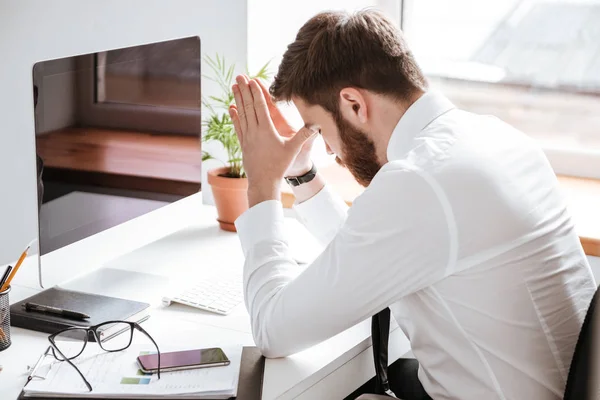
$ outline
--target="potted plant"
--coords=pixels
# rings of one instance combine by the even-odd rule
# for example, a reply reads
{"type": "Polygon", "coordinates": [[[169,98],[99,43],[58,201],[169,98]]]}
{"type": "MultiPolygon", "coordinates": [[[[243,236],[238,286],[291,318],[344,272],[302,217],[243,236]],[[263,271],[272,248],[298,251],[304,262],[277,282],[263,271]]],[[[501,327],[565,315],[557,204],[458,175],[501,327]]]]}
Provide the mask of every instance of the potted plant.
{"type": "MultiPolygon", "coordinates": [[[[248,209],[247,192],[248,185],[245,173],[243,169],[241,148],[228,111],[234,100],[232,88],[234,81],[234,65],[227,65],[223,57],[217,54],[216,58],[207,57],[205,61],[213,74],[204,77],[217,83],[222,93],[218,96],[211,96],[207,99],[203,99],[203,104],[207,111],[207,116],[203,120],[204,131],[203,142],[217,142],[221,144],[226,153],[226,161],[221,160],[223,167],[208,170],[208,182],[211,186],[218,215],[218,221],[221,228],[227,231],[236,232],[234,222],[242,213],[248,209]]],[[[257,73],[249,76],[253,78],[268,79],[267,69],[268,63],[257,73]]],[[[215,158],[209,152],[203,151],[203,161],[215,158]]]]}

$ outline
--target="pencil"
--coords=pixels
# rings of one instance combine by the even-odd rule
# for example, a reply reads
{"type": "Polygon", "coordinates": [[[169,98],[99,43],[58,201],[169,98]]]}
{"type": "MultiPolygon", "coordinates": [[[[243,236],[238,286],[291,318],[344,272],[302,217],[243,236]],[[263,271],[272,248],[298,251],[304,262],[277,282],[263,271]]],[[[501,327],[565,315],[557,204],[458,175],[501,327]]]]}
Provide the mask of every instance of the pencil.
{"type": "Polygon", "coordinates": [[[4,284],[0,289],[0,293],[6,290],[10,284],[11,280],[13,279],[17,272],[27,255],[27,253],[31,246],[27,246],[27,247],[21,255],[17,263],[10,274],[8,278],[4,284]]]}

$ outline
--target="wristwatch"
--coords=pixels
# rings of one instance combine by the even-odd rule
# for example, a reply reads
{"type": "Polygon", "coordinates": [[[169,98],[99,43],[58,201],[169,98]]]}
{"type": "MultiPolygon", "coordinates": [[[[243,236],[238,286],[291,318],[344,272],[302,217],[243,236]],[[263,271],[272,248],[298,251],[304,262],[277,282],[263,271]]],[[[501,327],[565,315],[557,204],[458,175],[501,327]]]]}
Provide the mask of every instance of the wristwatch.
{"type": "Polygon", "coordinates": [[[305,183],[307,183],[313,180],[317,173],[317,171],[316,167],[313,162],[313,164],[310,170],[306,173],[300,176],[290,177],[286,177],[284,178],[288,184],[295,187],[305,183]]]}

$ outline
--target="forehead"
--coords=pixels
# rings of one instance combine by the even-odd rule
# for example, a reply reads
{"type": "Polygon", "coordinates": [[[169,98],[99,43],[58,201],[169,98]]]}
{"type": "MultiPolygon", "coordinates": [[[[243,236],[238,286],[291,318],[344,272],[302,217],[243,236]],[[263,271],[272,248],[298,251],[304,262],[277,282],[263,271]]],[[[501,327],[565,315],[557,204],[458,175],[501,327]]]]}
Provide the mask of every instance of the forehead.
{"type": "Polygon", "coordinates": [[[297,97],[293,97],[292,100],[297,109],[305,123],[309,127],[313,125],[321,125],[329,122],[333,120],[330,114],[322,107],[318,105],[313,105],[309,104],[301,98],[297,97]]]}

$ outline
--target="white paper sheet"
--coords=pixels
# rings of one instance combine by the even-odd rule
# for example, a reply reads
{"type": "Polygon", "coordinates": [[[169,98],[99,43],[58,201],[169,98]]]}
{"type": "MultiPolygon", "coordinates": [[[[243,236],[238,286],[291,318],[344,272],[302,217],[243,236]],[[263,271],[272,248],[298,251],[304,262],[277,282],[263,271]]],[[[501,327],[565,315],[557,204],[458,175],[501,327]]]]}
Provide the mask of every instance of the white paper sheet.
{"type": "MultiPolygon", "coordinates": [[[[26,395],[52,395],[60,397],[85,396],[105,398],[114,397],[146,398],[150,397],[159,398],[164,396],[187,395],[198,398],[209,396],[227,398],[236,395],[241,362],[242,346],[222,348],[230,360],[230,365],[181,371],[161,372],[160,381],[155,374],[149,375],[142,373],[136,360],[138,355],[156,351],[148,346],[133,345],[125,351],[110,353],[104,352],[94,343],[88,343],[85,353],[73,360],[91,385],[93,390],[89,392],[83,381],[74,368],[66,362],[58,362],[52,356],[48,356],[35,374],[46,379],[35,378],[24,388],[26,395]]],[[[161,349],[161,352],[184,350],[181,348],[161,349]]]]}

